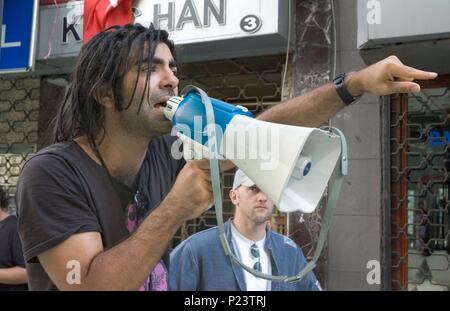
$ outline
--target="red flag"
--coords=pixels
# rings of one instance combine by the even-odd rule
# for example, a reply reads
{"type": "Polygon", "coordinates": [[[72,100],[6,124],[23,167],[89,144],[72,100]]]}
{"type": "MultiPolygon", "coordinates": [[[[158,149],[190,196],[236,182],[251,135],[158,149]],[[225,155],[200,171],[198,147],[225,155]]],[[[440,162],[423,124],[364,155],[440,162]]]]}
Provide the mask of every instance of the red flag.
{"type": "Polygon", "coordinates": [[[84,3],[83,38],[83,43],[85,43],[91,39],[95,34],[115,25],[124,25],[133,22],[132,5],[133,0],[85,0],[84,3]]]}

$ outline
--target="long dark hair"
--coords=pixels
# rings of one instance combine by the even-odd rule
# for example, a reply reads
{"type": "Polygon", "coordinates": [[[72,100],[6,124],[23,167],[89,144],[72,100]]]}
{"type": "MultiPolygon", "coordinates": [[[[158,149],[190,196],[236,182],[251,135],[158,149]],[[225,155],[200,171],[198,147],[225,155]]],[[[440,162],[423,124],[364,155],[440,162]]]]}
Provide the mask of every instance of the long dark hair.
{"type": "MultiPolygon", "coordinates": [[[[151,63],[156,47],[160,43],[166,43],[175,59],[174,43],[168,39],[168,33],[163,30],[155,29],[152,24],[148,28],[138,24],[129,24],[124,26],[114,26],[96,35],[82,48],[73,71],[71,81],[64,100],[57,113],[54,123],[53,137],[54,143],[85,135],[92,144],[96,136],[103,127],[104,107],[97,101],[108,92],[113,96],[115,103],[115,108],[120,111],[128,108],[135,94],[137,83],[137,78],[130,102],[124,105],[122,95],[122,84],[124,75],[135,63],[140,67],[144,59],[148,59],[147,82],[149,81],[151,70],[151,63]]],[[[141,106],[143,101],[148,82],[141,96],[141,106]]]]}
{"type": "Polygon", "coordinates": [[[0,209],[5,211],[8,210],[8,206],[9,204],[8,198],[9,196],[7,190],[2,187],[0,187],[0,209]]]}

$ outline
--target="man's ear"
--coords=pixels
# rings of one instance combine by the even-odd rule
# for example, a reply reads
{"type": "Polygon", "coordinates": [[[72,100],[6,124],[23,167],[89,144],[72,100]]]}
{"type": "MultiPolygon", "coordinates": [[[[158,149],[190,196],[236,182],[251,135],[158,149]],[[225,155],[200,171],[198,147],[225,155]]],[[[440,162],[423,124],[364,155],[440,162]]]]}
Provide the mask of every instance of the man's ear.
{"type": "Polygon", "coordinates": [[[100,103],[103,106],[108,109],[114,108],[115,107],[115,103],[113,93],[111,87],[101,86],[95,93],[94,98],[95,96],[96,101],[100,103]]]}
{"type": "Polygon", "coordinates": [[[235,205],[237,204],[238,195],[236,190],[230,190],[229,195],[230,199],[234,206],[235,205]]]}

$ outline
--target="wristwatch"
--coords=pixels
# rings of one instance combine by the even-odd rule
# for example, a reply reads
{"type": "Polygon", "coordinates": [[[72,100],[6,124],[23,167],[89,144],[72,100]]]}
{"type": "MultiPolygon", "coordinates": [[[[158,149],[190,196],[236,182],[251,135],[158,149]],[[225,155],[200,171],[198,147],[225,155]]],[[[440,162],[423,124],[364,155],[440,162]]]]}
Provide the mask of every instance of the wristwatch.
{"type": "Polygon", "coordinates": [[[339,96],[346,106],[347,106],[351,104],[357,100],[360,96],[355,97],[351,95],[344,83],[346,77],[346,73],[341,73],[333,79],[333,83],[339,96]]]}

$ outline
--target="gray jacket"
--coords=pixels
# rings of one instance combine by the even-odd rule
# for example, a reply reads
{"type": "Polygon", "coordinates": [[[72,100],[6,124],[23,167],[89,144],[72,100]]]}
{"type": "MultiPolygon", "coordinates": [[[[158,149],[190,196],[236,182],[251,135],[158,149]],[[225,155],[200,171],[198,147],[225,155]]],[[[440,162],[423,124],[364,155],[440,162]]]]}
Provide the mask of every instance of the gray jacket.
{"type": "MultiPolygon", "coordinates": [[[[226,256],[220,242],[218,227],[214,227],[200,232],[191,236],[175,248],[170,255],[170,262],[169,277],[171,290],[200,291],[245,291],[246,287],[243,269],[231,261],[230,257],[226,256]]],[[[264,247],[271,257],[272,269],[272,275],[292,276],[298,274],[307,262],[300,248],[290,239],[267,229],[264,247]]],[[[272,291],[295,291],[320,290],[320,286],[314,274],[311,272],[300,281],[288,283],[272,281],[271,286],[272,291]]],[[[230,221],[227,221],[224,226],[225,234],[233,253],[236,254],[232,241],[230,221]]]]}

